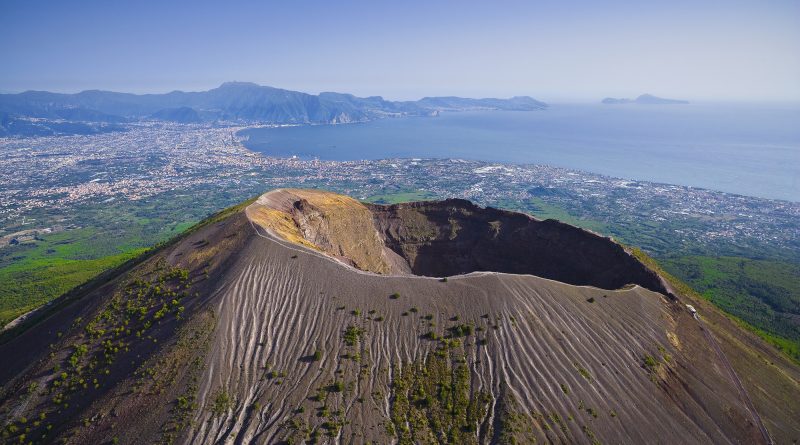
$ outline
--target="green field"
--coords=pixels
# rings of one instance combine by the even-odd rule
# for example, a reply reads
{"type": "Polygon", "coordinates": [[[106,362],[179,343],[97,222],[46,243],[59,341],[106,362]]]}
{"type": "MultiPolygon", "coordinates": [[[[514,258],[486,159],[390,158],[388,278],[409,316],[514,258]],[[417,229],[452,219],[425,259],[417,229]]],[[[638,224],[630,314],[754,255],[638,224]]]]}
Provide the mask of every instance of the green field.
{"type": "Polygon", "coordinates": [[[387,205],[408,202],[424,201],[438,199],[435,195],[429,192],[418,190],[412,191],[375,195],[368,197],[363,201],[378,204],[382,204],[387,205]]]}
{"type": "Polygon", "coordinates": [[[555,219],[572,225],[603,234],[609,234],[610,230],[606,224],[602,222],[590,219],[578,217],[572,215],[563,209],[559,207],[552,205],[539,198],[533,198],[525,203],[508,202],[502,201],[496,204],[499,208],[513,209],[530,214],[540,219],[555,219]]]}
{"type": "Polygon", "coordinates": [[[0,283],[4,284],[0,289],[0,324],[5,324],[20,315],[60,295],[74,287],[87,281],[103,271],[116,266],[138,255],[146,250],[143,246],[129,247],[119,245],[103,236],[98,236],[97,230],[85,228],[42,236],[37,241],[7,248],[0,250],[0,283]]]}
{"type": "Polygon", "coordinates": [[[18,316],[55,298],[67,291],[93,278],[103,271],[116,266],[138,255],[154,244],[177,235],[193,225],[195,220],[176,223],[174,213],[154,211],[151,204],[139,203],[138,208],[129,206],[108,206],[96,209],[87,209],[83,215],[92,226],[41,235],[34,241],[0,249],[0,307],[0,325],[4,325],[18,316]]]}

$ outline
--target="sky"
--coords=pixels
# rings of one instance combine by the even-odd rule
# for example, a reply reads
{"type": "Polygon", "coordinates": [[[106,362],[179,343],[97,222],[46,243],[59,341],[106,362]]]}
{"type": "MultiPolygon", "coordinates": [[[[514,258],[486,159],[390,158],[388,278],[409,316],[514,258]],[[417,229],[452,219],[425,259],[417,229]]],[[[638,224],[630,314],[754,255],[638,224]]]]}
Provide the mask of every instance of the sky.
{"type": "Polygon", "coordinates": [[[334,1],[153,1],[1,0],[0,9],[0,92],[17,92],[32,89],[65,92],[99,89],[140,93],[207,90],[227,81],[245,81],[313,93],[324,91],[347,92],[362,96],[381,95],[390,99],[412,99],[432,95],[456,95],[474,97],[528,95],[547,101],[595,101],[605,97],[634,97],[645,92],[672,98],[713,101],[800,101],[800,0],[589,1],[565,0],[541,1],[334,1]]]}

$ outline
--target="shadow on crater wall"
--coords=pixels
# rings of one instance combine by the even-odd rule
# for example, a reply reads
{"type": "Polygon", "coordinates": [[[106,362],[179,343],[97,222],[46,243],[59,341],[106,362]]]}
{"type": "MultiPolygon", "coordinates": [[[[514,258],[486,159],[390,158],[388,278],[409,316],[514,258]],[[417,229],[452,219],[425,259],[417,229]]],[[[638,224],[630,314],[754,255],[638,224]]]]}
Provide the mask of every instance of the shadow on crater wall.
{"type": "Polygon", "coordinates": [[[576,285],[587,285],[608,289],[616,289],[629,284],[637,284],[654,291],[668,294],[660,278],[622,248],[619,244],[590,232],[553,220],[540,221],[523,214],[488,208],[479,207],[466,200],[451,199],[446,201],[412,203],[387,206],[370,205],[377,228],[389,248],[406,260],[413,274],[428,276],[448,276],[478,271],[491,271],[519,274],[529,274],[576,285]]]}

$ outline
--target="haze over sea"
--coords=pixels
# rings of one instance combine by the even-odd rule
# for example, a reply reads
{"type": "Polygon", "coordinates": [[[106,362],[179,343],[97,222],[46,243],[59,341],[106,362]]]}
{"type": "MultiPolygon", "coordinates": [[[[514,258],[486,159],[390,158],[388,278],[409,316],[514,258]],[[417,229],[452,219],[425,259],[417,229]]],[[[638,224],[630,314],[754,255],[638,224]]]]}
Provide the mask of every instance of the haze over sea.
{"type": "Polygon", "coordinates": [[[269,156],[349,160],[395,158],[457,158],[509,163],[542,164],[587,171],[616,177],[692,186],[751,196],[800,201],[800,104],[588,105],[553,105],[543,111],[519,112],[484,111],[444,113],[437,117],[392,118],[357,124],[248,129],[240,134],[249,138],[244,145],[269,156]]]}

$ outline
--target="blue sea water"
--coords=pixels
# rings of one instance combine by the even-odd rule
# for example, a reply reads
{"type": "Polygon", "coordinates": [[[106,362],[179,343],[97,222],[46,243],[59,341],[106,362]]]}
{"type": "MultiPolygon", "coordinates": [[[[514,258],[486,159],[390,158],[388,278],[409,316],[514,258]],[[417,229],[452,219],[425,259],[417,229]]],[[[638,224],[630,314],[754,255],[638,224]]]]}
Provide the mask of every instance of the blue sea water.
{"type": "Polygon", "coordinates": [[[671,105],[556,105],[545,110],[525,112],[482,111],[444,113],[437,117],[392,118],[357,124],[305,126],[251,129],[241,132],[250,138],[244,144],[249,148],[270,156],[350,160],[404,157],[425,158],[455,158],[526,164],[546,164],[624,178],[693,186],[751,196],[800,201],[800,105],[710,104],[671,105]]]}

